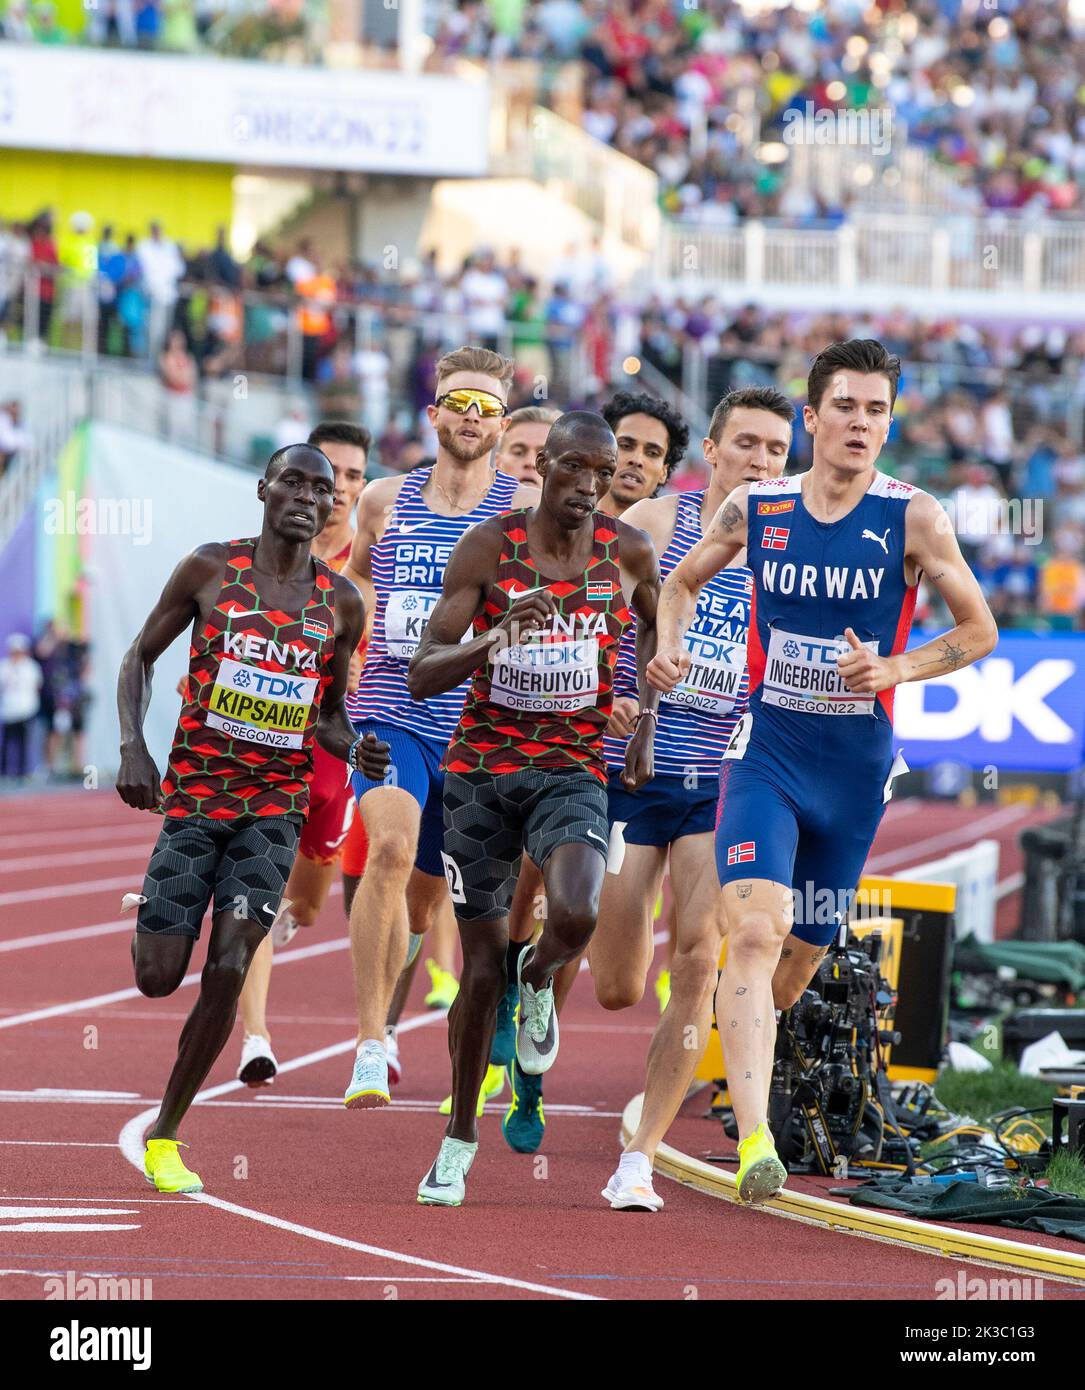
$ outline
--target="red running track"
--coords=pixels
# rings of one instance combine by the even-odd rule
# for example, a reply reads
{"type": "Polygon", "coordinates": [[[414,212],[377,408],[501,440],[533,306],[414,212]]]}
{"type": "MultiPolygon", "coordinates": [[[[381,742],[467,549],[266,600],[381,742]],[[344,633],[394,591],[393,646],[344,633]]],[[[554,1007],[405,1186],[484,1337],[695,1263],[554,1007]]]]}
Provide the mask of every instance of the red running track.
{"type": "MultiPolygon", "coordinates": [[[[333,896],[318,926],[281,954],[273,981],[270,1017],[282,1070],[274,1086],[251,1092],[235,1083],[239,1031],[218,1063],[183,1129],[208,1191],[198,1198],[155,1195],[132,1164],[172,1060],[179,1028],[194,997],[194,978],[168,1000],[144,1000],[132,986],[128,944],[132,923],[118,914],[122,892],[138,890],[158,822],[125,808],[112,793],[73,792],[5,800],[0,814],[0,1295],[39,1300],[45,1277],[66,1273],[148,1279],[160,1298],[768,1298],[931,1299],[937,1282],[966,1265],[734,1207],[660,1179],[666,1210],[659,1216],[612,1213],[598,1195],[616,1161],[620,1110],[642,1086],[644,1059],[655,1018],[654,999],[620,1016],[600,1011],[583,976],[562,1019],[562,1059],[547,1080],[547,1138],[540,1156],[513,1155],[499,1134],[500,1103],[489,1108],[463,1209],[419,1207],[414,1188],[436,1153],[444,1123],[435,1110],[450,1081],[443,1016],[425,1012],[414,998],[401,1034],[406,1073],[389,1112],[346,1112],[340,1103],[353,1052],[352,992],[340,897],[333,896]]],[[[992,832],[1009,843],[1031,815],[1023,808],[959,809],[905,802],[891,808],[871,861],[911,846],[916,863],[992,832]]],[[[678,1127],[691,1151],[711,1150],[717,1134],[689,1105],[678,1127]]],[[[1080,1296],[1080,1291],[1045,1280],[1046,1297],[1080,1296]]]]}

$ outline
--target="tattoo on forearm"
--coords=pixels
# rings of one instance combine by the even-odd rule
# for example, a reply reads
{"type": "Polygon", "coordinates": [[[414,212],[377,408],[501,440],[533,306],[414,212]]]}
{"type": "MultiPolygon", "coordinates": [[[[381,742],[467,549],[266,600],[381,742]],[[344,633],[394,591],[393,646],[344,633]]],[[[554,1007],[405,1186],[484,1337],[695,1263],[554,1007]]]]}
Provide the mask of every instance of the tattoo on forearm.
{"type": "Polygon", "coordinates": [[[742,510],[734,503],[727,503],[720,517],[720,526],[723,531],[728,532],[735,530],[742,522],[742,510]]]}
{"type": "Polygon", "coordinates": [[[941,655],[934,660],[923,663],[923,668],[936,667],[943,667],[948,670],[955,670],[966,661],[966,650],[962,647],[954,645],[947,637],[941,644],[941,655]]]}

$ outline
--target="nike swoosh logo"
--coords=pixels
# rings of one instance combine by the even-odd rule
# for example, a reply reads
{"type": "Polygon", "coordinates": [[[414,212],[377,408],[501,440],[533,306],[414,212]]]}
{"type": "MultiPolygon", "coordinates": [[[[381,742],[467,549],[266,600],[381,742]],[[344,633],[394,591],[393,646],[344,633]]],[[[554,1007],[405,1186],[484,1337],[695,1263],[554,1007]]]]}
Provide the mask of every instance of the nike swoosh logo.
{"type": "Polygon", "coordinates": [[[606,845],[607,841],[596,832],[589,830],[585,833],[600,843],[606,845]]]}
{"type": "Polygon", "coordinates": [[[397,529],[398,533],[408,535],[432,525],[432,521],[427,520],[412,526],[400,524],[397,529]]]}

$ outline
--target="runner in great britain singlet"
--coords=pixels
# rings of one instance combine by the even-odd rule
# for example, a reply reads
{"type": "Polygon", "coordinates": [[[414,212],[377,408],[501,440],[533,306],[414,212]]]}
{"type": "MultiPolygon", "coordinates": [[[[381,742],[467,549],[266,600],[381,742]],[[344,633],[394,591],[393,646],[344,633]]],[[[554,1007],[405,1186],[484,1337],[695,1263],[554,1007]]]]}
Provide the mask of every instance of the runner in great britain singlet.
{"type": "MultiPolygon", "coordinates": [[[[906,506],[915,489],[877,471],[867,492],[852,511],[832,524],[815,520],[804,507],[800,476],[752,483],[748,495],[748,561],[754,580],[748,651],[750,705],[733,732],[720,771],[722,813],[717,833],[717,863],[721,884],[738,879],[767,879],[811,891],[796,896],[812,902],[818,890],[829,889],[840,904],[855,888],[902,761],[892,755],[892,690],[864,696],[851,693],[836,668],[837,657],[847,650],[846,627],[882,657],[898,654],[906,646],[917,594],[904,575],[906,506]]],[[[825,920],[795,922],[794,935],[817,946],[833,940],[838,924],[835,913],[825,913],[825,920]]]]}
{"type": "MultiPolygon", "coordinates": [[[[439,764],[459,719],[470,682],[422,701],[412,700],[406,684],[407,668],[442,589],[447,562],[458,540],[471,526],[507,510],[519,485],[513,477],[495,471],[489,491],[476,508],[463,516],[445,517],[429,509],[421,495],[432,470],[422,468],[408,475],[399,492],[384,533],[371,549],[371,574],[378,599],[360,689],[347,697],[347,711],[359,733],[371,731],[390,745],[397,786],[411,793],[423,809],[416,863],[422,871],[439,877],[443,872],[441,850],[443,831],[441,800],[443,779],[439,764]]],[[[376,785],[357,772],[352,782],[359,798],[376,785]]]]}

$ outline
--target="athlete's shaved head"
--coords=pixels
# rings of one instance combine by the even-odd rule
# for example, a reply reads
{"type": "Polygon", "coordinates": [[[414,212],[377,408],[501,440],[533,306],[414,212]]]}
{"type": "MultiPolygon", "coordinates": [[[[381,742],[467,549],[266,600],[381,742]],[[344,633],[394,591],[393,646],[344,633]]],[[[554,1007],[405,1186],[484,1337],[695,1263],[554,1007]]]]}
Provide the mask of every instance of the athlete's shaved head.
{"type": "Polygon", "coordinates": [[[299,466],[309,471],[315,471],[316,464],[321,463],[330,471],[332,466],[326,455],[317,446],[307,443],[298,443],[281,448],[271,455],[265,469],[264,477],[268,482],[272,481],[288,466],[299,466]]]}
{"type": "Polygon", "coordinates": [[[613,431],[601,415],[586,410],[573,410],[560,415],[551,427],[542,451],[551,459],[570,447],[591,447],[597,444],[614,441],[613,431]]]}

